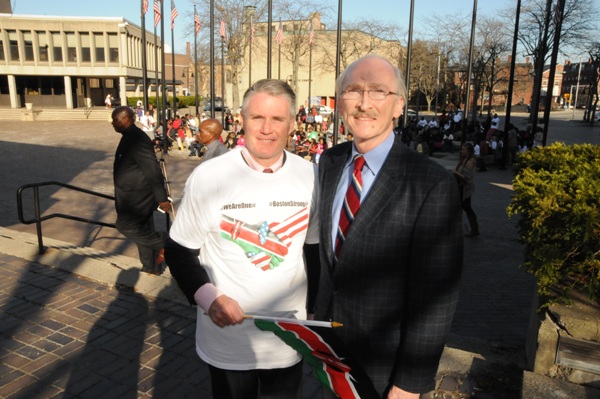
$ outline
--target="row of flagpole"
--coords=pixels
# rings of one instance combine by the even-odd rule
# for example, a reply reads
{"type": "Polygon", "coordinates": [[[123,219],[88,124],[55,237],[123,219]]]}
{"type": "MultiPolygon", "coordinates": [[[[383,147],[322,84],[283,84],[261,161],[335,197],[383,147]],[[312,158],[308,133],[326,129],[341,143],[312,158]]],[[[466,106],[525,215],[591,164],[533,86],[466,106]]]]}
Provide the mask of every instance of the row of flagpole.
{"type": "MultiPolygon", "coordinates": [[[[154,26],[155,48],[157,50],[157,41],[156,29],[159,21],[161,24],[162,92],[162,107],[158,110],[161,117],[161,122],[164,126],[166,118],[166,93],[164,47],[164,22],[161,17],[164,12],[164,0],[154,0],[154,26]]],[[[466,90],[466,97],[464,109],[465,120],[462,138],[463,142],[466,137],[465,130],[469,115],[471,74],[473,46],[476,22],[477,0],[473,1],[473,9],[466,90]]],[[[215,115],[214,56],[214,0],[210,0],[210,65],[211,77],[210,82],[211,118],[215,115]]],[[[148,10],[148,0],[141,0],[141,7],[143,52],[142,56],[144,95],[145,107],[148,103],[146,56],[145,15],[148,10]]],[[[172,112],[176,114],[177,106],[175,76],[174,24],[178,14],[174,0],[171,1],[172,67],[172,74],[173,99],[172,112]]],[[[194,0],[194,57],[196,104],[196,112],[198,112],[198,93],[197,36],[200,30],[200,21],[194,0]]],[[[219,34],[221,38],[221,91],[223,106],[225,99],[224,43],[227,35],[225,21],[221,20],[219,26],[219,34]]],[[[410,12],[409,37],[407,45],[406,88],[410,87],[410,63],[412,43],[412,23],[414,12],[414,0],[411,0],[410,12]]],[[[308,36],[309,54],[308,106],[311,107],[312,85],[312,48],[314,41],[314,33],[311,16],[310,27],[308,36]]],[[[267,78],[271,78],[271,59],[272,1],[268,0],[268,21],[267,78]]],[[[564,6],[564,0],[558,0],[555,10],[555,14],[557,29],[553,51],[553,59],[558,46],[559,38],[564,6]]],[[[255,30],[251,12],[250,19],[249,64],[248,62],[249,87],[252,83],[252,48],[255,30]]],[[[281,18],[275,40],[279,45],[278,54],[278,79],[281,79],[281,45],[284,39],[281,18]]],[[[341,20],[342,0],[339,0],[338,7],[337,48],[336,54],[339,54],[341,31],[341,20]]],[[[156,51],[155,55],[156,65],[157,109],[158,107],[158,56],[156,51]]],[[[337,142],[338,118],[335,118],[334,129],[334,142],[337,142]]],[[[551,0],[547,0],[546,20],[549,20],[551,0]]],[[[339,61],[336,57],[336,78],[340,74],[339,61]]],[[[517,6],[517,16],[520,11],[520,0],[517,6]]],[[[533,115],[533,125],[536,125],[536,115],[533,115]]],[[[518,23],[515,27],[515,36],[518,29],[518,23]]],[[[405,112],[408,105],[408,98],[405,104],[405,112]]],[[[547,126],[547,116],[544,121],[547,126]]],[[[514,82],[509,82],[510,87],[514,82]]],[[[511,70],[515,67],[511,65],[511,70]]]]}
{"type": "MultiPolygon", "coordinates": [[[[165,75],[164,28],[164,0],[154,0],[153,10],[154,16],[155,74],[156,98],[156,108],[162,125],[165,125],[167,113],[167,84],[165,75]],[[160,23],[160,34],[161,64],[159,69],[157,34],[157,28],[160,23]],[[159,86],[162,102],[159,106],[159,86]],[[159,75],[162,79],[159,85],[159,75]]],[[[148,92],[148,70],[147,66],[145,16],[149,9],[149,0],[141,0],[142,49],[142,55],[143,83],[143,102],[145,107],[149,105],[148,92]]],[[[177,97],[175,79],[175,49],[174,33],[175,19],[179,16],[174,0],[171,0],[171,9],[170,20],[171,24],[172,62],[172,79],[171,83],[173,91],[172,112],[174,116],[177,111],[177,97]]],[[[196,2],[194,1],[194,81],[196,101],[196,113],[198,113],[198,76],[197,37],[201,28],[200,18],[197,13],[196,2]]],[[[227,34],[225,21],[221,20],[219,26],[219,34],[221,38],[221,92],[223,105],[225,100],[225,85],[224,44],[227,34]]],[[[210,55],[210,71],[214,72],[214,24],[214,0],[210,0],[210,55]]],[[[254,22],[250,14],[250,32],[248,74],[249,80],[249,87],[252,83],[252,47],[255,31],[254,22]]],[[[282,23],[280,19],[275,39],[278,45],[278,79],[281,79],[281,48],[284,38],[282,23]]],[[[267,78],[271,78],[271,22],[271,1],[269,0],[269,16],[267,70],[267,78]]],[[[310,24],[309,43],[311,58],[309,69],[309,75],[312,69],[312,47],[314,39],[312,20],[310,24]]],[[[214,74],[211,72],[210,89],[210,98],[215,99],[214,74]]],[[[215,109],[215,101],[211,101],[211,117],[214,117],[215,109]]],[[[311,80],[309,76],[309,107],[311,94],[311,80]]]]}

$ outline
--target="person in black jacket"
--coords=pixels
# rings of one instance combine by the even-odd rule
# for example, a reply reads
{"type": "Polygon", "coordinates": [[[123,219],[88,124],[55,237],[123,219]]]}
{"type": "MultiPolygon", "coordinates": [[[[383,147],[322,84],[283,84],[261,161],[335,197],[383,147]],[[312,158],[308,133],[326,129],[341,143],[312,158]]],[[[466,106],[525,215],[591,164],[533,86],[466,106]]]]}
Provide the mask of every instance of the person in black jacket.
{"type": "Polygon", "coordinates": [[[135,125],[135,115],[132,109],[121,105],[112,112],[112,124],[115,131],[123,135],[116,150],[113,173],[115,193],[115,203],[117,215],[116,227],[123,235],[136,243],[142,265],[142,271],[157,275],[162,273],[164,246],[167,236],[166,232],[157,232],[154,227],[153,214],[158,207],[165,212],[169,211],[171,206],[164,183],[164,178],[155,154],[153,144],[147,135],[135,125]]]}

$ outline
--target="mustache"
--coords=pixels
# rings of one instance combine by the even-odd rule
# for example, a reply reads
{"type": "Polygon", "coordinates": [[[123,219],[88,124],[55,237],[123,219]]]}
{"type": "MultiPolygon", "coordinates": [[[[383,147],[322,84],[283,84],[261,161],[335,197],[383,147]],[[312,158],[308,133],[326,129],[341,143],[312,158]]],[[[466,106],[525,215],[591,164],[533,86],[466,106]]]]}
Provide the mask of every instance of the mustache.
{"type": "Polygon", "coordinates": [[[356,118],[364,118],[362,117],[371,118],[377,118],[378,116],[378,114],[374,112],[355,112],[351,114],[351,117],[356,118]]]}

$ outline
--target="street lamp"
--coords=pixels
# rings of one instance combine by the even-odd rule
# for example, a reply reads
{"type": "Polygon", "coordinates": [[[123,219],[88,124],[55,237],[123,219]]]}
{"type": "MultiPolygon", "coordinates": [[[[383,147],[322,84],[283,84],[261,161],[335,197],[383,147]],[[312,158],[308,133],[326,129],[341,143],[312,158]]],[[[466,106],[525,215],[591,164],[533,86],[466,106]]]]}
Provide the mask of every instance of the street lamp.
{"type": "Polygon", "coordinates": [[[190,87],[190,77],[194,78],[194,74],[193,72],[189,66],[187,66],[183,68],[183,71],[181,76],[182,78],[186,78],[186,90],[187,88],[186,96],[189,96],[191,92],[190,87]],[[187,74],[186,72],[187,70],[187,74]]]}
{"type": "Polygon", "coordinates": [[[245,12],[246,16],[248,16],[250,21],[249,30],[250,35],[249,50],[249,61],[248,65],[249,73],[249,88],[252,84],[252,41],[253,33],[252,35],[253,23],[253,14],[254,16],[256,10],[256,6],[252,5],[248,5],[246,6],[245,7],[245,12]]]}

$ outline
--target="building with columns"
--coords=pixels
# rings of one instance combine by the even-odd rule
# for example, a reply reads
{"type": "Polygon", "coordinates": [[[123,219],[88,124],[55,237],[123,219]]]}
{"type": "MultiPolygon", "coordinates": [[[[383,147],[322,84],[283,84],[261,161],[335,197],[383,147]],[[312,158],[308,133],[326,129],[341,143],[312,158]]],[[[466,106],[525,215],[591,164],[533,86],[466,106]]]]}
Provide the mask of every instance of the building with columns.
{"type": "Polygon", "coordinates": [[[148,86],[155,80],[157,70],[156,65],[161,62],[160,39],[155,47],[155,37],[146,31],[146,48],[143,48],[142,29],[137,25],[123,18],[79,17],[20,15],[6,13],[0,15],[0,108],[20,108],[29,103],[38,108],[56,108],[69,109],[93,106],[103,106],[104,99],[109,93],[116,99],[125,101],[128,86],[139,94],[143,80],[142,57],[144,50],[147,55],[148,86]]]}

